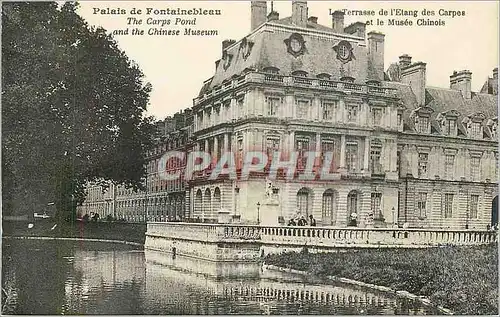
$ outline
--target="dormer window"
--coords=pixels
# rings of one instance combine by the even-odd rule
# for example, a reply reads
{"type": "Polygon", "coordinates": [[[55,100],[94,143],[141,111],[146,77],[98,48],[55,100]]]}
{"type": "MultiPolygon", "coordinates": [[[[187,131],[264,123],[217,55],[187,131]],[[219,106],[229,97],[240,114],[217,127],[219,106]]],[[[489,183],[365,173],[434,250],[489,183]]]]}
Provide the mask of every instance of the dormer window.
{"type": "Polygon", "coordinates": [[[472,138],[482,139],[483,137],[483,128],[482,124],[486,118],[484,114],[482,113],[474,113],[464,120],[466,123],[467,128],[468,136],[472,138]]]}
{"type": "Polygon", "coordinates": [[[446,135],[452,136],[456,136],[456,119],[454,118],[446,118],[444,121],[444,128],[443,130],[446,135]]]}
{"type": "Polygon", "coordinates": [[[325,80],[329,80],[331,79],[331,75],[327,73],[321,73],[316,76],[319,79],[325,80]]]}
{"type": "Polygon", "coordinates": [[[470,137],[475,138],[481,138],[482,136],[482,130],[481,123],[479,122],[471,122],[470,125],[470,137]]]}
{"type": "Polygon", "coordinates": [[[350,83],[354,83],[354,80],[356,80],[352,77],[346,76],[339,79],[343,82],[350,83]]]}
{"type": "Polygon", "coordinates": [[[309,74],[305,71],[297,70],[299,71],[296,71],[292,72],[292,76],[301,77],[307,77],[308,75],[309,74]]]}
{"type": "Polygon", "coordinates": [[[415,122],[416,130],[419,133],[427,133],[429,132],[429,128],[430,118],[427,116],[421,116],[417,117],[415,122]]]}
{"type": "Polygon", "coordinates": [[[263,70],[264,73],[273,74],[279,74],[279,68],[273,67],[265,67],[263,70]]]}
{"type": "Polygon", "coordinates": [[[381,86],[381,83],[379,81],[373,80],[369,80],[371,81],[367,81],[366,84],[369,85],[379,87],[381,86]]]}

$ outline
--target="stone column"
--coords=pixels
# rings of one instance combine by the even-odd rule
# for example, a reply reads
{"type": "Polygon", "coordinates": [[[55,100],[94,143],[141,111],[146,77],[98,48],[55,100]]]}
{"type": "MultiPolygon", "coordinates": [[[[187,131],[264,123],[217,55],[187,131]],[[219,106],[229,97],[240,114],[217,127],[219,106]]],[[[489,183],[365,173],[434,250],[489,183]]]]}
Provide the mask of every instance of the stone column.
{"type": "Polygon", "coordinates": [[[370,151],[370,141],[369,137],[366,137],[365,140],[364,154],[363,159],[364,157],[363,166],[364,171],[368,171],[369,169],[370,151]]]}
{"type": "Polygon", "coordinates": [[[295,149],[295,131],[290,131],[289,134],[289,153],[293,152],[295,149]]]}
{"type": "Polygon", "coordinates": [[[316,147],[315,149],[317,158],[316,159],[317,164],[315,165],[319,166],[321,163],[321,135],[320,133],[316,133],[316,147]]]}
{"type": "Polygon", "coordinates": [[[207,137],[204,142],[205,142],[205,147],[204,152],[209,152],[209,142],[207,137]]]}
{"type": "Polygon", "coordinates": [[[344,134],[342,134],[341,137],[341,145],[340,160],[340,164],[339,169],[345,170],[345,164],[346,146],[346,138],[344,134]]]}
{"type": "Polygon", "coordinates": [[[223,148],[224,153],[228,152],[229,143],[228,134],[226,133],[224,133],[224,150],[223,148]]]}
{"type": "Polygon", "coordinates": [[[213,146],[214,144],[213,150],[212,161],[215,162],[217,161],[218,157],[218,149],[219,143],[218,141],[219,137],[217,136],[215,136],[213,146]]]}

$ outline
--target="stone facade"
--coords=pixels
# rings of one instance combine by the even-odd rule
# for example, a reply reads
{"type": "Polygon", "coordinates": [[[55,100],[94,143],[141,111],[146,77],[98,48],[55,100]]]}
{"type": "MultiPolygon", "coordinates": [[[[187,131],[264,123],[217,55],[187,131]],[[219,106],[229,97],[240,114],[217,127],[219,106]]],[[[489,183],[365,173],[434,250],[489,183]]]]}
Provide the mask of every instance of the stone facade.
{"type": "MultiPolygon", "coordinates": [[[[181,183],[178,193],[185,197],[182,203],[166,209],[162,207],[172,193],[148,187],[148,197],[153,198],[153,215],[170,215],[173,208],[176,215],[207,222],[217,222],[220,211],[228,211],[232,219],[244,223],[260,223],[269,205],[265,203],[269,197],[267,172],[252,174],[247,180],[208,179],[217,159],[228,151],[234,152],[238,176],[246,153],[253,151],[268,153],[280,151],[284,160],[292,151],[298,154],[297,173],[302,173],[307,165],[304,155],[310,150],[319,153],[313,164],[314,171],[319,170],[325,159],[321,153],[333,152],[330,180],[290,180],[280,177],[270,182],[278,212],[274,225],[282,224],[298,214],[314,217],[320,226],[390,227],[405,224],[415,228],[486,229],[496,217],[492,212],[493,200],[497,200],[498,159],[497,142],[497,90],[492,88],[498,85],[496,70],[480,93],[470,91],[472,75],[469,71],[454,72],[450,77],[450,88],[433,88],[426,85],[426,63],[412,61],[410,56],[405,54],[384,72],[384,35],[376,32],[366,34],[364,25],[359,23],[344,27],[342,12],[334,13],[331,28],[318,24],[317,19],[295,16],[279,19],[276,12],[269,13],[267,22],[261,24],[264,8],[253,3],[252,32],[239,41],[225,40],[213,77],[206,81],[190,110],[191,126],[183,128],[192,132],[184,144],[187,149],[209,152],[215,161],[205,171],[195,174],[193,179],[181,183]]],[[[151,156],[150,184],[156,184],[154,173],[161,153],[170,150],[160,146],[158,153],[151,156]]],[[[179,132],[168,131],[169,138],[179,132]]]]}

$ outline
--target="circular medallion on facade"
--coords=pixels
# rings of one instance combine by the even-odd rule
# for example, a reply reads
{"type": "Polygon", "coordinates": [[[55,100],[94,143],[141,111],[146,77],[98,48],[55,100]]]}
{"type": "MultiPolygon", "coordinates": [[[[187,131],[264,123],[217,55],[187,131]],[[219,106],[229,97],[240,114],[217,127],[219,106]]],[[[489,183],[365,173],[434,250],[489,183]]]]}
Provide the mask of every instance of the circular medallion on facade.
{"type": "Polygon", "coordinates": [[[303,35],[301,35],[297,33],[293,33],[289,38],[284,41],[287,46],[287,51],[295,57],[304,54],[305,50],[305,42],[302,36],[303,35]]]}
{"type": "Polygon", "coordinates": [[[337,57],[341,62],[346,63],[354,59],[353,50],[352,44],[347,41],[343,40],[333,47],[334,51],[337,53],[337,57]]]}

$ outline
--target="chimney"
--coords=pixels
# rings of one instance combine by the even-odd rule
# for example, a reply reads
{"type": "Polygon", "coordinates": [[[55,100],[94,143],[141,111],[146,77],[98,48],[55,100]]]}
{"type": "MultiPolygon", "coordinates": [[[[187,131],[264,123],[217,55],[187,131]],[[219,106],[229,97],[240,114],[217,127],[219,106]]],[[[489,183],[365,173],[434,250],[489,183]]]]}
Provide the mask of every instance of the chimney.
{"type": "Polygon", "coordinates": [[[467,70],[456,72],[455,70],[452,75],[450,77],[450,88],[452,89],[461,91],[462,94],[465,99],[471,99],[471,78],[472,74],[471,72],[467,70]]]}
{"type": "Polygon", "coordinates": [[[297,26],[302,27],[306,27],[307,25],[308,10],[307,5],[307,1],[301,0],[292,0],[292,23],[297,26]]]}
{"type": "Polygon", "coordinates": [[[335,33],[343,33],[344,31],[344,12],[342,11],[337,10],[332,13],[332,27],[335,33]]]}
{"type": "Polygon", "coordinates": [[[493,69],[493,79],[498,79],[498,69],[497,67],[493,69]]]}
{"type": "Polygon", "coordinates": [[[411,65],[411,61],[412,57],[407,54],[402,54],[404,55],[399,56],[399,64],[400,68],[404,68],[410,65],[411,65]]]}
{"type": "Polygon", "coordinates": [[[312,16],[308,18],[308,21],[312,23],[317,24],[318,20],[318,17],[312,16]]]}
{"type": "Polygon", "coordinates": [[[371,78],[376,80],[383,81],[384,79],[384,49],[385,35],[379,32],[371,31],[368,34],[367,42],[368,40],[368,61],[374,71],[375,78],[371,78]]]}
{"type": "Polygon", "coordinates": [[[417,62],[407,66],[401,70],[401,82],[409,85],[416,97],[418,106],[425,106],[425,99],[426,77],[426,63],[421,62],[417,62]]]}
{"type": "Polygon", "coordinates": [[[275,11],[271,11],[267,17],[267,21],[274,21],[279,20],[279,13],[275,11]]]}
{"type": "Polygon", "coordinates": [[[253,31],[257,28],[262,24],[266,22],[267,14],[267,1],[256,1],[252,0],[251,3],[251,31],[253,31]]]}
{"type": "Polygon", "coordinates": [[[344,29],[344,33],[350,34],[353,35],[360,37],[365,38],[366,27],[366,23],[360,22],[355,22],[348,26],[344,29]]]}

